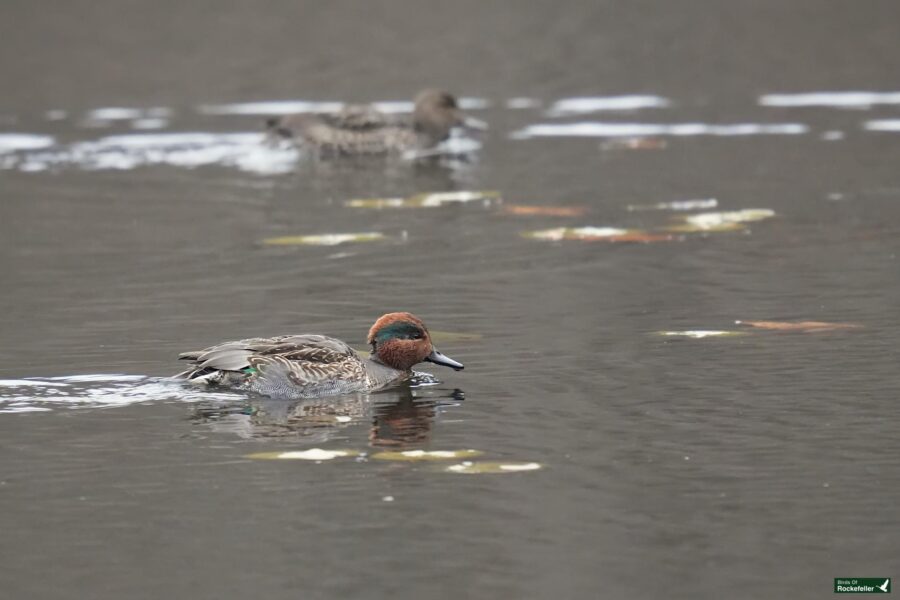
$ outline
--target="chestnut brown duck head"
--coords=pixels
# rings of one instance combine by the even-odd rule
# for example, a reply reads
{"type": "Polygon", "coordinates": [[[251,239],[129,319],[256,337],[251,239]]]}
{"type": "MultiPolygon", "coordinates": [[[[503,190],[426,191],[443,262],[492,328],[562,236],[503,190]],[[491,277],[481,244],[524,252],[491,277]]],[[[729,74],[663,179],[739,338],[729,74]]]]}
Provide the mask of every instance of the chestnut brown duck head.
{"type": "Polygon", "coordinates": [[[419,318],[407,312],[397,312],[383,315],[371,326],[367,339],[372,348],[372,358],[398,371],[409,371],[414,365],[426,361],[460,370],[464,368],[462,364],[442,354],[434,348],[427,328],[419,318]]]}

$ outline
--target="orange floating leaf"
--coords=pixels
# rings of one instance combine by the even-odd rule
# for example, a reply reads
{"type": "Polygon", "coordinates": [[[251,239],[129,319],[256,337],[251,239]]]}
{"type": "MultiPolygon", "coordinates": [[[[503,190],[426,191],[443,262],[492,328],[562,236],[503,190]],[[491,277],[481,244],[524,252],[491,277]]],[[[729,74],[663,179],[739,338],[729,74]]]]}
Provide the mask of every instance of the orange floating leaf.
{"type": "Polygon", "coordinates": [[[810,333],[863,328],[860,324],[811,321],[739,321],[735,323],[761,329],[781,331],[788,331],[810,333]]]}
{"type": "Polygon", "coordinates": [[[601,144],[601,148],[609,150],[659,150],[667,148],[667,141],[660,138],[634,137],[627,137],[623,138],[615,138],[601,144]]]}
{"type": "Polygon", "coordinates": [[[736,231],[746,231],[747,227],[740,223],[722,223],[716,225],[702,226],[702,227],[690,224],[681,224],[665,227],[664,230],[679,233],[710,233],[736,231]]]}
{"type": "Polygon", "coordinates": [[[665,234],[655,234],[639,231],[633,232],[617,236],[601,237],[586,240],[588,241],[603,241],[615,243],[645,243],[669,241],[677,240],[676,236],[665,234]]]}
{"type": "Polygon", "coordinates": [[[508,204],[501,207],[501,213],[506,214],[520,216],[542,216],[565,217],[575,217],[584,215],[587,211],[587,207],[573,206],[548,206],[508,204]]]}

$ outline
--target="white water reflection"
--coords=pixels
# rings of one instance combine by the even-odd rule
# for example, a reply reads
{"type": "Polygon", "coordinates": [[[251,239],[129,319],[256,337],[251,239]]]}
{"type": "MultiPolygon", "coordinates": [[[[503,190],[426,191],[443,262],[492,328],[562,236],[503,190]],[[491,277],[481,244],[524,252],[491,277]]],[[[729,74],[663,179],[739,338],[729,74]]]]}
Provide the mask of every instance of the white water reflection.
{"type": "Polygon", "coordinates": [[[769,94],[759,97],[759,105],[773,107],[819,107],[858,108],[862,109],[869,108],[874,105],[885,104],[900,104],[900,92],[836,91],[838,92],[823,92],[788,94],[769,94]]]}
{"type": "Polygon", "coordinates": [[[540,107],[542,103],[539,99],[527,97],[514,97],[506,100],[505,104],[506,108],[514,110],[534,109],[540,107]]]}
{"type": "Polygon", "coordinates": [[[196,108],[199,113],[209,115],[281,115],[301,113],[315,113],[334,112],[340,110],[345,104],[341,102],[323,102],[301,101],[268,101],[241,103],[200,105],[196,108]]]}
{"type": "MultiPolygon", "coordinates": [[[[263,144],[263,133],[237,133],[223,134],[203,132],[184,132],[180,133],[132,134],[103,137],[97,140],[79,142],[43,151],[13,154],[0,159],[0,168],[13,169],[32,172],[62,167],[73,167],[89,170],[126,170],[144,166],[167,165],[190,168],[212,165],[231,167],[258,174],[277,174],[291,172],[300,153],[293,147],[274,148],[263,144]]],[[[4,142],[0,136],[0,148],[4,142]]],[[[25,147],[20,142],[18,148],[25,147]]]]}
{"type": "Polygon", "coordinates": [[[0,136],[0,154],[9,153],[20,151],[46,148],[52,146],[55,142],[54,138],[50,136],[33,134],[7,133],[2,133],[0,136]]]}
{"type": "MultiPolygon", "coordinates": [[[[166,165],[191,169],[206,166],[222,166],[260,175],[276,175],[293,171],[303,151],[302,147],[291,144],[266,145],[264,133],[165,132],[161,133],[138,133],[110,136],[88,141],[76,142],[67,145],[53,146],[53,138],[45,136],[21,135],[0,135],[0,169],[39,172],[64,168],[75,168],[92,171],[99,170],[129,170],[145,166],[166,165]]],[[[453,165],[453,157],[472,155],[481,148],[481,142],[454,131],[450,138],[431,149],[404,154],[403,159],[412,160],[432,156],[447,157],[453,165]]],[[[156,123],[144,123],[145,127],[154,128],[156,123]]]]}
{"type": "Polygon", "coordinates": [[[119,122],[130,121],[133,129],[160,129],[168,126],[170,118],[173,114],[172,109],[165,107],[139,108],[118,107],[103,107],[89,110],[81,124],[90,128],[108,128],[119,122]]]}
{"type": "MultiPolygon", "coordinates": [[[[0,413],[44,412],[58,409],[101,408],[119,407],[148,402],[184,402],[188,403],[207,402],[220,403],[244,400],[248,397],[238,391],[215,390],[171,378],[120,374],[84,374],[68,376],[34,377],[15,379],[0,379],[0,413]]],[[[441,382],[429,373],[415,372],[409,383],[412,390],[429,388],[437,385],[441,382]]],[[[278,401],[262,400],[277,405],[278,401]]]]}
{"type": "Polygon", "coordinates": [[[169,123],[168,119],[148,117],[146,118],[141,118],[133,120],[131,123],[133,129],[143,130],[164,129],[169,123]]]}
{"type": "Polygon", "coordinates": [[[863,124],[864,129],[871,131],[892,132],[900,132],[900,119],[885,119],[883,120],[873,120],[867,121],[863,124]]]}
{"type": "Polygon", "coordinates": [[[737,136],[760,135],[799,135],[807,133],[810,129],[803,123],[744,123],[722,124],[692,123],[662,124],[606,122],[581,122],[562,124],[539,124],[531,125],[512,133],[510,137],[514,139],[524,139],[536,137],[636,137],[659,136],[737,136]]]}
{"type": "Polygon", "coordinates": [[[140,108],[110,107],[103,107],[89,111],[86,117],[90,120],[97,121],[105,121],[128,120],[144,118],[169,118],[172,114],[172,110],[166,107],[140,108]]]}
{"type": "Polygon", "coordinates": [[[670,106],[670,101],[663,97],[652,95],[624,95],[620,96],[598,97],[575,97],[561,99],[553,103],[548,112],[548,116],[563,116],[577,114],[583,114],[601,111],[624,111],[651,108],[664,108],[670,106]]]}

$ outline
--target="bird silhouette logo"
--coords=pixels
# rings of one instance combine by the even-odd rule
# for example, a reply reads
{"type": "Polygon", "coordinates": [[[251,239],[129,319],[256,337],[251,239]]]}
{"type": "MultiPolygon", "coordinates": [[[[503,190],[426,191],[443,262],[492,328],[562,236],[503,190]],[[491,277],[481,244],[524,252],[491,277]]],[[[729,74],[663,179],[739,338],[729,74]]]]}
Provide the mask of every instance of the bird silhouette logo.
{"type": "Polygon", "coordinates": [[[877,586],[882,592],[889,593],[890,583],[890,578],[887,578],[881,586],[877,586]]]}

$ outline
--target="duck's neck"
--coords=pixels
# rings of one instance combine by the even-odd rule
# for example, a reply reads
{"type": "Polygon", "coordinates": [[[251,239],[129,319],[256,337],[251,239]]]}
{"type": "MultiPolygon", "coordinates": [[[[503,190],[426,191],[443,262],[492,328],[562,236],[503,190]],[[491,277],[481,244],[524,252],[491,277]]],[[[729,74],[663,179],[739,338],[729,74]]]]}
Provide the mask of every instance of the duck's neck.
{"type": "Polygon", "coordinates": [[[366,362],[366,367],[367,377],[372,387],[380,387],[409,376],[410,372],[397,369],[383,363],[375,354],[369,356],[366,362]]]}

